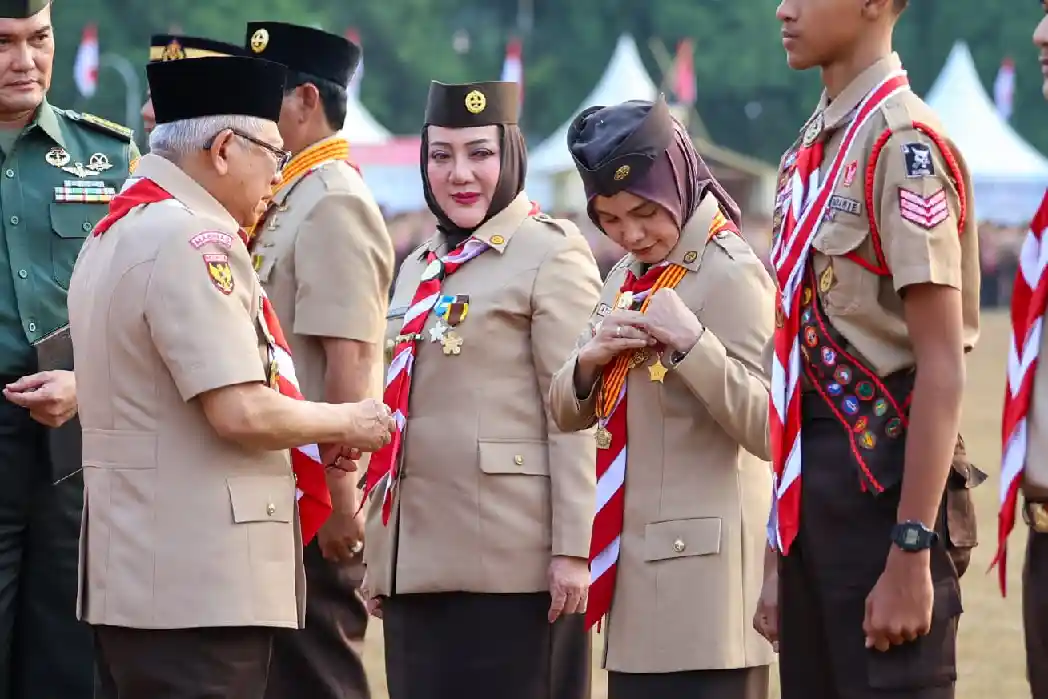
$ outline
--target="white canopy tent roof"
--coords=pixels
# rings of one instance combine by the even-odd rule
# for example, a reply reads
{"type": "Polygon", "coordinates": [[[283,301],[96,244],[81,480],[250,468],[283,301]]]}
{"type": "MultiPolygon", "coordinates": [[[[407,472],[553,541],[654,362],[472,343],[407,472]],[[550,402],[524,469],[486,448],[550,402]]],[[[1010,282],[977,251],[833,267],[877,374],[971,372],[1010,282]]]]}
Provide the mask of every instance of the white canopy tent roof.
{"type": "Polygon", "coordinates": [[[1031,146],[1002,118],[982,85],[969,50],[964,42],[958,41],[953,47],[942,70],[925,98],[942,122],[947,134],[958,147],[970,170],[974,188],[974,199],[977,219],[1008,225],[1026,225],[1036,210],[1048,182],[1048,159],[1031,146]]]}
{"type": "Polygon", "coordinates": [[[351,145],[374,145],[386,143],[393,138],[392,133],[379,124],[354,95],[350,93],[347,102],[347,116],[341,131],[351,145]]]}
{"type": "Polygon", "coordinates": [[[624,34],[620,36],[612,56],[600,81],[579,107],[562,126],[538,146],[529,152],[528,171],[539,175],[551,175],[574,169],[574,164],[567,147],[567,133],[572,121],[582,109],[595,105],[611,105],[634,99],[655,100],[659,90],[642,63],[637,45],[632,37],[624,34]]]}

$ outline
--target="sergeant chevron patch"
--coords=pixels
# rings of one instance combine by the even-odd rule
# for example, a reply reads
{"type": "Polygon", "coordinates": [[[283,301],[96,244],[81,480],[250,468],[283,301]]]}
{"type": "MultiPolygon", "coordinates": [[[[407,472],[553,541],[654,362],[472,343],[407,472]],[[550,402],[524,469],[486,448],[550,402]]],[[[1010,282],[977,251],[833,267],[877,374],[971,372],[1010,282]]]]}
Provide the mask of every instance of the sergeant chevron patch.
{"type": "Polygon", "coordinates": [[[899,201],[900,217],[926,230],[930,230],[947,219],[949,215],[949,211],[945,191],[941,189],[926,197],[904,188],[899,187],[899,201]]]}

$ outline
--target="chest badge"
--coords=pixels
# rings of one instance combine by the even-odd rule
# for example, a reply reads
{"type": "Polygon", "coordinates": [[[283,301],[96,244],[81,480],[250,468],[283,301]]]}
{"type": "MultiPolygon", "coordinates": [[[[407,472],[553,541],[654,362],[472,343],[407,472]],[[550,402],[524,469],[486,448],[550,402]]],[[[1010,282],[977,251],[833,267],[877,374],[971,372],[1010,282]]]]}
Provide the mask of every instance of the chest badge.
{"type": "Polygon", "coordinates": [[[50,165],[57,168],[62,168],[70,162],[71,158],[68,152],[64,148],[56,147],[50,149],[45,156],[45,161],[50,165]]]}
{"type": "Polygon", "coordinates": [[[821,273],[819,280],[819,289],[821,293],[827,293],[832,287],[835,278],[832,265],[830,265],[821,273]]]}
{"type": "Polygon", "coordinates": [[[100,152],[96,152],[90,156],[87,166],[86,164],[87,169],[100,173],[111,169],[113,166],[106,154],[100,152]]]}
{"type": "Polygon", "coordinates": [[[463,338],[452,331],[447,331],[441,341],[442,349],[444,354],[448,356],[456,356],[460,355],[463,342],[463,338]]]}
{"type": "Polygon", "coordinates": [[[234,288],[234,281],[227,255],[210,253],[202,255],[211,281],[214,286],[225,295],[231,294],[234,288]]]}

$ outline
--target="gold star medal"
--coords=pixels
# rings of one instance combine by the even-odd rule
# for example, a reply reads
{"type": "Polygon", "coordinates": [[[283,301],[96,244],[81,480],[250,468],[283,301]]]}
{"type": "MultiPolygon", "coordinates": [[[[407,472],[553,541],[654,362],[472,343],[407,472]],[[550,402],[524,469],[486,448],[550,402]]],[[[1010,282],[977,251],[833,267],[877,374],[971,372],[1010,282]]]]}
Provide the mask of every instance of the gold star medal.
{"type": "Polygon", "coordinates": [[[648,367],[649,377],[650,381],[654,382],[663,383],[668,370],[662,362],[661,354],[657,359],[655,363],[648,367]]]}

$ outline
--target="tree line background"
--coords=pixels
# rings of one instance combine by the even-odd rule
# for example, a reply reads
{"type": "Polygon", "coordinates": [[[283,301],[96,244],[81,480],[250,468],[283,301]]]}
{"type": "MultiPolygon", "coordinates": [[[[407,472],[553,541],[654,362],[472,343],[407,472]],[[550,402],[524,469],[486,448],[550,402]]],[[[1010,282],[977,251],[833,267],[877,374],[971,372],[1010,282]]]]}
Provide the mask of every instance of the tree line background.
{"type": "MultiPolygon", "coordinates": [[[[149,35],[173,29],[241,44],[246,21],[268,19],[315,25],[339,33],[355,26],[364,48],[363,104],[393,133],[417,133],[430,79],[447,82],[499,79],[507,39],[514,34],[522,38],[526,97],[521,125],[533,145],[549,134],[575,110],[597,82],[621,33],[628,32],[636,39],[649,72],[658,83],[663,74],[648,44],[655,37],[672,52],[680,38],[693,39],[698,110],[715,143],[774,162],[814,107],[819,91],[818,74],[792,72],[786,65],[775,18],[776,0],[383,0],[379,2],[349,2],[334,0],[187,0],[180,2],[148,0],[56,0],[53,12],[58,41],[51,100],[56,105],[90,111],[115,121],[125,121],[125,89],[119,75],[106,67],[100,73],[98,92],[90,99],[81,98],[74,87],[72,66],[84,25],[97,23],[102,53],[119,53],[137,65],[144,88],[149,35]],[[468,36],[468,51],[463,51],[462,36],[468,36]]],[[[896,33],[896,45],[919,95],[929,88],[956,38],[967,41],[988,91],[1004,56],[1015,58],[1017,77],[1012,124],[1037,148],[1048,153],[1048,108],[1040,93],[1041,75],[1031,34],[1043,11],[1034,1],[989,3],[979,0],[913,0],[896,33]]]]}

